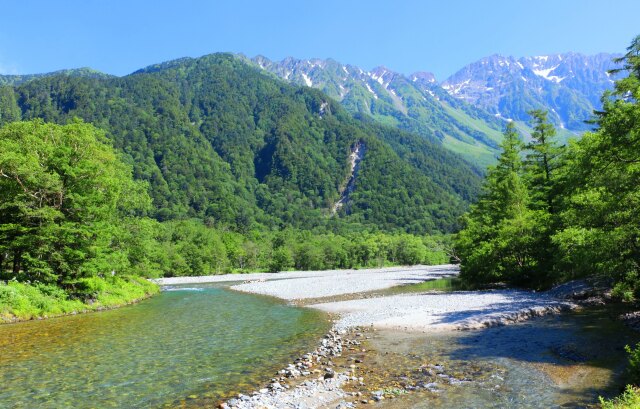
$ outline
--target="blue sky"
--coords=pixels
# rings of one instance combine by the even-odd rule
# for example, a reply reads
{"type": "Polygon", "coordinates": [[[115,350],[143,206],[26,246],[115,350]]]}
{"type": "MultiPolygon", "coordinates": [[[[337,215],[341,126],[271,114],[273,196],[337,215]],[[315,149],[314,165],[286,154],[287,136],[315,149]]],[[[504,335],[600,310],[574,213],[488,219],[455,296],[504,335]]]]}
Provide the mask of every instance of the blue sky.
{"type": "Polygon", "coordinates": [[[595,1],[591,0],[497,0],[385,1],[335,0],[259,1],[233,0],[223,1],[57,0],[5,0],[0,7],[0,73],[10,74],[46,72],[64,68],[88,66],[111,74],[124,75],[144,66],[185,56],[194,57],[218,51],[240,52],[250,56],[261,54],[276,60],[289,56],[301,58],[329,57],[369,69],[381,64],[399,72],[432,71],[442,80],[464,65],[491,54],[522,56],[574,51],[590,54],[601,52],[621,52],[640,31],[637,18],[640,14],[640,0],[595,1]]]}

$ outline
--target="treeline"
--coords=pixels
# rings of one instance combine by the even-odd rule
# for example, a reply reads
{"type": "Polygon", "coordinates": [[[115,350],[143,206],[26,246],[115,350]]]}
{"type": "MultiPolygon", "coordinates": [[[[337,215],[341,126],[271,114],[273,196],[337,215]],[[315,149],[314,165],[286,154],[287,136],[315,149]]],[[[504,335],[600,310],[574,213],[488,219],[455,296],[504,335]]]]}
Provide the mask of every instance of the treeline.
{"type": "Polygon", "coordinates": [[[462,262],[461,275],[469,281],[485,283],[504,282],[537,288],[543,288],[565,280],[594,275],[606,277],[615,281],[615,293],[626,300],[640,297],[640,36],[633,41],[626,54],[617,61],[623,65],[617,72],[628,73],[626,77],[616,81],[614,91],[603,96],[603,110],[595,113],[593,123],[596,129],[562,147],[555,140],[555,128],[550,125],[544,112],[532,110],[533,130],[529,142],[523,143],[511,123],[507,128],[502,146],[503,151],[496,166],[490,169],[480,198],[465,218],[463,230],[457,235],[456,248],[462,262]]]}
{"type": "Polygon", "coordinates": [[[379,232],[366,232],[333,234],[287,229],[279,231],[255,231],[243,234],[228,230],[223,231],[205,225],[198,219],[162,222],[146,220],[146,228],[150,230],[144,248],[146,271],[151,276],[181,276],[264,271],[277,272],[293,269],[302,270],[344,269],[396,265],[433,264],[446,264],[449,260],[447,252],[449,236],[416,236],[404,233],[391,234],[379,232]]]}

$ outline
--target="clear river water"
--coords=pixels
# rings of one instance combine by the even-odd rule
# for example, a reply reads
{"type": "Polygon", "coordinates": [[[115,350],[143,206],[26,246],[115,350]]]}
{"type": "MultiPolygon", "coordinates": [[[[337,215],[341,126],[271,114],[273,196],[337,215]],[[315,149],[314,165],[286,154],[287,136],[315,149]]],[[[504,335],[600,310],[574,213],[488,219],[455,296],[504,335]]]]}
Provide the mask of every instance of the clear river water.
{"type": "MultiPolygon", "coordinates": [[[[274,299],[230,291],[219,285],[200,285],[188,287],[175,287],[139,304],[115,310],[0,326],[0,408],[182,408],[211,407],[221,400],[239,392],[248,393],[261,387],[277,371],[303,352],[312,350],[330,325],[326,316],[312,310],[289,306],[274,299]]],[[[586,407],[595,402],[599,393],[617,393],[616,379],[626,361],[623,345],[637,342],[639,337],[613,320],[616,311],[591,310],[584,312],[542,318],[515,325],[478,331],[426,334],[414,334],[380,331],[369,341],[368,366],[377,370],[367,375],[367,384],[373,387],[387,388],[391,378],[397,385],[434,382],[433,390],[422,389],[384,404],[389,408],[431,407],[448,408],[512,408],[586,407]],[[428,375],[424,371],[434,365],[457,379],[472,381],[452,384],[435,373],[428,375]]]]}
{"type": "Polygon", "coordinates": [[[108,311],[0,326],[0,408],[77,408],[151,408],[211,405],[232,393],[253,391],[275,372],[304,351],[314,348],[330,325],[325,317],[315,311],[291,307],[270,298],[239,293],[212,286],[199,286],[195,288],[176,288],[135,305],[108,311]]]}

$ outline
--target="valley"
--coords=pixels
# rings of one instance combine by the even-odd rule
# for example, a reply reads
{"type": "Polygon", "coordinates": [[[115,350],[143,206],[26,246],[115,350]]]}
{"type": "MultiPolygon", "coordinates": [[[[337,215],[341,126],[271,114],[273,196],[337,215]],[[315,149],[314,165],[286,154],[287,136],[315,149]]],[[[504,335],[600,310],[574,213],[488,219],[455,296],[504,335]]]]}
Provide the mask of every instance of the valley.
{"type": "Polygon", "coordinates": [[[0,384],[0,408],[220,408],[224,409],[397,408],[566,408],[634,409],[640,406],[640,68],[640,35],[625,49],[587,36],[613,37],[613,30],[594,30],[596,20],[621,21],[633,12],[605,17],[614,6],[593,3],[579,8],[543,1],[538,8],[507,2],[494,6],[435,4],[333,4],[331,0],[310,10],[309,5],[250,2],[243,6],[195,1],[189,8],[139,2],[88,4],[73,8],[43,4],[26,12],[8,3],[0,19],[0,58],[0,384]]]}

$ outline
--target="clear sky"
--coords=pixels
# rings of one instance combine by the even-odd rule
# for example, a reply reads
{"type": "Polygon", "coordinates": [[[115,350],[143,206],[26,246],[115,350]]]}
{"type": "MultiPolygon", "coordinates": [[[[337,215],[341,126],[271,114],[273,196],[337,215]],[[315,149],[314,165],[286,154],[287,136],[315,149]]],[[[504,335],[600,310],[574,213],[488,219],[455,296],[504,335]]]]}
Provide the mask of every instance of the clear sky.
{"type": "Polygon", "coordinates": [[[220,0],[199,1],[85,0],[4,0],[0,5],[0,74],[24,74],[87,66],[115,75],[124,75],[151,64],[186,56],[194,57],[219,51],[240,52],[252,57],[259,54],[277,60],[290,56],[300,58],[329,57],[367,69],[382,65],[406,74],[416,71],[432,71],[442,80],[466,64],[495,53],[519,57],[569,51],[591,54],[599,52],[622,52],[634,36],[640,33],[640,0],[448,0],[432,1],[322,0],[318,1],[220,0]]]}

